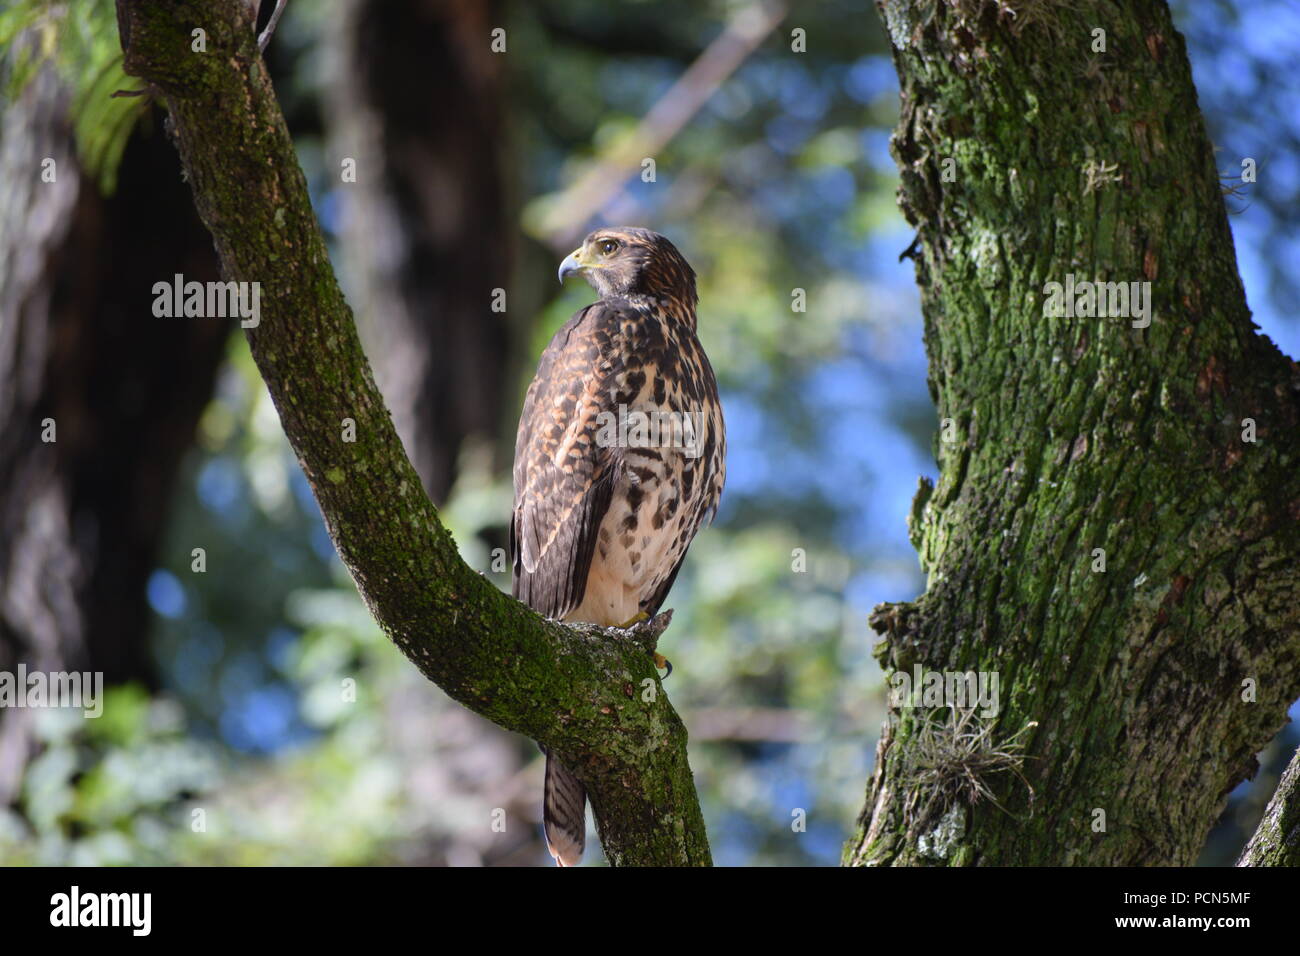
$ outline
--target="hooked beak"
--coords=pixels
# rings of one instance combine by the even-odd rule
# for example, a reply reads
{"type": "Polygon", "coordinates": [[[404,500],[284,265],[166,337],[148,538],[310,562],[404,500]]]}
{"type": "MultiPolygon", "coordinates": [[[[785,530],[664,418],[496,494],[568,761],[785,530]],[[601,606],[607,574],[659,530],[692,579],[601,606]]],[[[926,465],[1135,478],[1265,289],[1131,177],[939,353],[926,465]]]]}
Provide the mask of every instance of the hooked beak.
{"type": "Polygon", "coordinates": [[[585,267],[583,263],[578,259],[583,249],[580,248],[567,256],[561,263],[558,272],[558,277],[561,284],[563,283],[567,275],[574,273],[581,272],[585,267]]]}

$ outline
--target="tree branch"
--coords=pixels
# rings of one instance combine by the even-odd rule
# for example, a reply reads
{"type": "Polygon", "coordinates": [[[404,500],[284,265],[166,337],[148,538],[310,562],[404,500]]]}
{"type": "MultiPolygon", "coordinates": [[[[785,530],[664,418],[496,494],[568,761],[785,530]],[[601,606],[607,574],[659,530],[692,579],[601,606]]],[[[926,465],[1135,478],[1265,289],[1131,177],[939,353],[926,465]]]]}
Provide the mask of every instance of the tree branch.
{"type": "Polygon", "coordinates": [[[607,858],[611,864],[708,865],[711,857],[687,758],[685,728],[663,693],[644,642],[617,631],[571,628],[543,619],[465,565],[402,449],[358,339],[351,313],[338,287],[286,126],[261,58],[249,5],[239,0],[193,0],[184,4],[147,0],[117,0],[126,71],[148,82],[168,109],[176,143],[202,219],[211,230],[226,279],[261,284],[261,324],[247,330],[249,345],[340,555],[377,623],[422,672],[455,699],[486,718],[555,749],[588,789],[607,858]],[[206,52],[192,52],[193,30],[205,33],[206,52]],[[355,421],[355,442],[342,440],[346,421],[355,421]]]}
{"type": "Polygon", "coordinates": [[[1269,866],[1300,867],[1300,751],[1298,751],[1286,769],[1256,831],[1243,851],[1237,865],[1244,867],[1269,866]]]}

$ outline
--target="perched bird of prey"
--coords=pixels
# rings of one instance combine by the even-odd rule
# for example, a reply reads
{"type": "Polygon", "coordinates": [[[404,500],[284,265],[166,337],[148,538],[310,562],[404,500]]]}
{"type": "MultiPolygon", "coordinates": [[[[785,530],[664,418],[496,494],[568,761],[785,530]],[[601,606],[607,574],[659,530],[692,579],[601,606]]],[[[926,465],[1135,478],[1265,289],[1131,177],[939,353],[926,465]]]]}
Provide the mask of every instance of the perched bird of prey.
{"type": "MultiPolygon", "coordinates": [[[[716,512],[725,480],[725,430],[714,373],[697,337],[695,272],[666,237],[638,227],[596,229],[559,267],[560,282],[574,272],[585,277],[601,298],[575,314],[551,339],[527,393],[518,430],[514,466],[514,508],[510,534],[514,595],[548,618],[624,628],[659,612],[695,534],[716,512]]],[[[554,753],[546,752],[544,823],[549,852],[560,866],[573,866],[581,859],[585,838],[585,788],[554,753]]]]}

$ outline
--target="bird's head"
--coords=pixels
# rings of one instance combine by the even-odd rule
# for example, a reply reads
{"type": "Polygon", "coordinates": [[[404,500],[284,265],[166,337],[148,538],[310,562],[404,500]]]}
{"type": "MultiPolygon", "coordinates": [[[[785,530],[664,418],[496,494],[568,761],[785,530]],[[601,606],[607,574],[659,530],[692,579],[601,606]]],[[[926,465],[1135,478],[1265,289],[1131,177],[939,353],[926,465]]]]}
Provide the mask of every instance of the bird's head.
{"type": "Polygon", "coordinates": [[[582,274],[602,297],[643,295],[672,301],[693,316],[697,299],[694,271],[670,240],[654,231],[634,227],[599,228],[590,233],[579,248],[564,259],[558,270],[561,283],[570,273],[582,274]]]}

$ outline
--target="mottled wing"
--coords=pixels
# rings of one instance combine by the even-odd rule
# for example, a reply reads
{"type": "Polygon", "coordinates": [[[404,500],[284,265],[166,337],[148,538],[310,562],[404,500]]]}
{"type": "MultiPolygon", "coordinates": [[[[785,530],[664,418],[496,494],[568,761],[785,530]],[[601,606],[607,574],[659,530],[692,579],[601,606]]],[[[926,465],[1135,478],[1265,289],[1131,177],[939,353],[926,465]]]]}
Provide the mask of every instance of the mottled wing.
{"type": "Polygon", "coordinates": [[[514,472],[515,505],[511,533],[514,596],[547,617],[561,619],[581,603],[600,525],[607,511],[620,462],[617,448],[600,448],[597,442],[602,413],[615,407],[608,384],[616,370],[611,341],[619,329],[618,312],[599,301],[579,312],[557,332],[543,355],[525,401],[517,436],[514,472]]]}
{"type": "Polygon", "coordinates": [[[698,364],[692,362],[681,382],[686,398],[686,408],[703,410],[707,417],[706,436],[701,455],[694,458],[687,457],[682,460],[683,469],[681,479],[684,498],[689,500],[698,495],[700,499],[698,507],[692,508],[694,519],[680,534],[686,543],[671,571],[643,605],[644,610],[651,616],[658,613],[667,597],[684,562],[691,542],[702,527],[711,523],[717,511],[725,481],[726,439],[716,376],[702,348],[689,349],[698,359],[698,364]]]}

